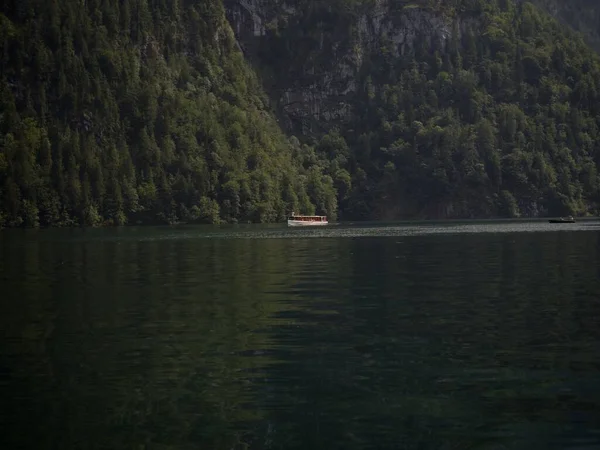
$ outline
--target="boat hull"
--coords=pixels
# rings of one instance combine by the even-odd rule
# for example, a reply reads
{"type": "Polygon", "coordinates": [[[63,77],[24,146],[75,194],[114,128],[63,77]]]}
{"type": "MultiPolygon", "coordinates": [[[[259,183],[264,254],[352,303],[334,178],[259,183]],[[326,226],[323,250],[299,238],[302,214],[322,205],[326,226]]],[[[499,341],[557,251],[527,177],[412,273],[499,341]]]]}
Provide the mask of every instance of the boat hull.
{"type": "Polygon", "coordinates": [[[288,219],[287,224],[288,222],[288,226],[297,227],[317,226],[321,226],[328,225],[328,221],[304,221],[294,220],[288,219]]]}

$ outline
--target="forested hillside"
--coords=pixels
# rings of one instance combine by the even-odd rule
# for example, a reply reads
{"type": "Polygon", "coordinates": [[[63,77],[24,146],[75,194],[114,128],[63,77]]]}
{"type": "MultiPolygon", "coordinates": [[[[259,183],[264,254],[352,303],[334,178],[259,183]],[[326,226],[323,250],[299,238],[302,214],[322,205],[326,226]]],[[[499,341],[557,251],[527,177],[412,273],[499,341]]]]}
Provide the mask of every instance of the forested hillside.
{"type": "Polygon", "coordinates": [[[0,7],[0,226],[82,225],[193,221],[279,221],[290,211],[323,213],[345,219],[371,219],[532,216],[597,213],[600,200],[600,142],[600,60],[584,40],[532,3],[510,0],[401,1],[397,0],[252,0],[88,0],[84,1],[5,0],[0,7]]]}
{"type": "Polygon", "coordinates": [[[600,61],[579,36],[567,32],[554,21],[528,3],[515,4],[508,2],[474,2],[477,22],[458,39],[454,33],[446,47],[432,53],[428,47],[416,45],[411,59],[386,64],[385,54],[371,63],[384,69],[374,75],[382,89],[371,96],[366,88],[361,95],[367,114],[359,115],[359,124],[366,124],[356,143],[362,147],[361,138],[373,151],[370,156],[358,161],[370,177],[379,181],[372,189],[380,192],[373,206],[379,209],[378,215],[399,214],[471,217],[580,214],[596,211],[598,207],[600,182],[597,169],[600,162],[598,83],[600,79],[600,61]]]}
{"type": "Polygon", "coordinates": [[[324,211],[335,215],[335,195],[330,179],[322,176],[313,153],[287,140],[267,109],[261,86],[238,50],[220,0],[88,0],[81,2],[62,0],[3,0],[0,10],[0,226],[20,226],[153,222],[171,223],[179,221],[278,221],[291,210],[324,211]]]}
{"type": "Polygon", "coordinates": [[[332,160],[332,177],[342,169],[352,175],[339,199],[342,217],[362,218],[531,216],[594,213],[598,208],[600,147],[598,139],[600,67],[598,57],[581,38],[559,24],[551,16],[527,2],[470,0],[407,2],[386,1],[338,2],[309,2],[296,1],[293,8],[278,11],[275,1],[267,0],[252,14],[265,20],[264,33],[246,34],[248,19],[229,2],[229,14],[242,43],[255,62],[292,133],[316,136],[330,132],[321,146],[322,154],[332,160]]]}
{"type": "Polygon", "coordinates": [[[596,0],[533,0],[533,2],[555,17],[563,23],[583,34],[585,40],[594,48],[600,52],[600,2],[596,0]]]}

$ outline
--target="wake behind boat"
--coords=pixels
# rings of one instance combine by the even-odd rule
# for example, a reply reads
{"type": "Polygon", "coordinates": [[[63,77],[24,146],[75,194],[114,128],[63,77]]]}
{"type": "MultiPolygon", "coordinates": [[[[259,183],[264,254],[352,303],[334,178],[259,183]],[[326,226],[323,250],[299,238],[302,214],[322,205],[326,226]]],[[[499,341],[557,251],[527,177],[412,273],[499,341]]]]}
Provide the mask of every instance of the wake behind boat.
{"type": "Polygon", "coordinates": [[[305,215],[297,215],[293,212],[288,218],[287,222],[289,226],[319,226],[328,225],[327,216],[305,215]]]}

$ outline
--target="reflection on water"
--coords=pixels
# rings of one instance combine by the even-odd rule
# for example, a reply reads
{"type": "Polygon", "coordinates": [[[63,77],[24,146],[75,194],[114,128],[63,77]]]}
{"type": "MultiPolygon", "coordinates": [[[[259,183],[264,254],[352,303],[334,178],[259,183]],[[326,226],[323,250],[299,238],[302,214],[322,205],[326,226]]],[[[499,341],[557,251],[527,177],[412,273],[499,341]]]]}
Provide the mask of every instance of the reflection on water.
{"type": "Polygon", "coordinates": [[[0,233],[0,324],[6,335],[0,354],[0,382],[6,431],[0,439],[1,448],[296,449],[459,449],[600,448],[600,264],[598,231],[580,229],[553,231],[538,223],[541,233],[532,232],[531,225],[489,225],[491,232],[398,232],[387,227],[338,230],[321,239],[312,234],[332,231],[265,229],[243,229],[231,240],[231,230],[184,229],[175,239],[177,229],[56,231],[0,233]]]}

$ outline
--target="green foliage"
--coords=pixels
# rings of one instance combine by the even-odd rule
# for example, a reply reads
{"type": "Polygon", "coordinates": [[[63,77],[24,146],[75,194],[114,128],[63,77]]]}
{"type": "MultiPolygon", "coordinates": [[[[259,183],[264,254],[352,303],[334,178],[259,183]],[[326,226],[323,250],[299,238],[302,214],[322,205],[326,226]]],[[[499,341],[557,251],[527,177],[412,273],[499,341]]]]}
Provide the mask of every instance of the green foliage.
{"type": "Polygon", "coordinates": [[[514,197],[510,192],[504,190],[500,192],[500,209],[504,216],[512,218],[515,218],[520,216],[518,205],[514,197]]]}
{"type": "Polygon", "coordinates": [[[0,8],[0,218],[6,226],[95,225],[152,222],[280,221],[289,211],[314,211],[316,201],[324,213],[336,212],[321,165],[301,163],[268,110],[259,83],[238,50],[220,0],[203,1],[93,0],[84,2],[7,0],[0,8]]]}
{"type": "Polygon", "coordinates": [[[583,34],[585,38],[596,50],[600,50],[600,3],[595,0],[532,0],[532,2],[542,7],[554,15],[562,22],[583,34]]]}
{"type": "MultiPolygon", "coordinates": [[[[511,0],[423,0],[390,2],[388,19],[394,27],[419,14],[447,23],[445,38],[425,29],[400,51],[389,35],[373,31],[366,46],[359,20],[377,5],[373,0],[304,1],[284,20],[268,20],[266,36],[259,38],[257,66],[271,93],[290,91],[291,84],[314,86],[315,72],[335,73],[337,67],[345,67],[344,77],[353,77],[355,89],[342,95],[352,112],[341,120],[307,118],[296,130],[304,142],[284,136],[269,109],[257,76],[248,66],[225,19],[223,1],[149,0],[28,1],[6,0],[0,8],[0,226],[117,225],[144,222],[278,222],[290,211],[356,218],[528,216],[595,213],[600,203],[600,85],[600,61],[581,39],[530,3],[511,0]],[[319,138],[310,142],[304,131],[308,126],[319,138]]],[[[558,0],[535,0],[546,5],[558,0]]]]}
{"type": "Polygon", "coordinates": [[[315,71],[331,74],[333,87],[340,77],[339,64],[347,64],[346,55],[362,55],[356,66],[356,91],[343,97],[352,113],[328,124],[340,130],[324,136],[316,150],[333,163],[324,172],[334,180],[341,214],[345,218],[462,217],[527,216],[594,213],[598,211],[600,182],[597,169],[600,162],[600,59],[582,40],[532,3],[518,1],[454,0],[443,2],[390,2],[390,14],[381,20],[402,28],[408,21],[447,23],[448,35],[425,29],[399,47],[387,35],[370,29],[361,31],[346,9],[332,12],[317,2],[299,11],[286,28],[262,38],[263,47],[271,52],[258,51],[258,62],[279,74],[280,90],[292,78],[297,86],[312,86],[315,71]],[[285,49],[301,36],[307,37],[291,52],[285,49]],[[367,39],[375,44],[365,47],[365,33],[372,33],[367,39]]]}

